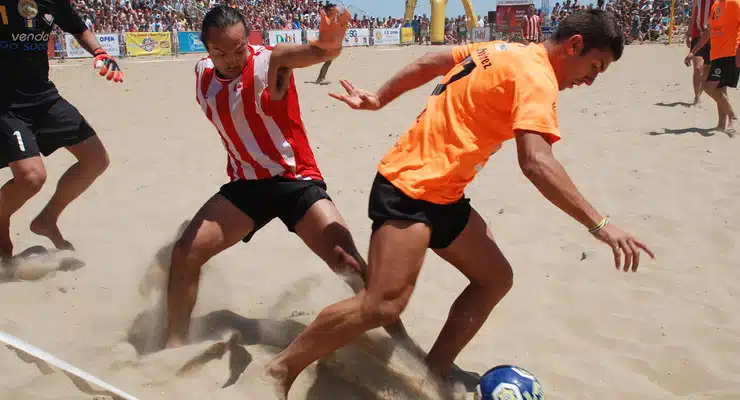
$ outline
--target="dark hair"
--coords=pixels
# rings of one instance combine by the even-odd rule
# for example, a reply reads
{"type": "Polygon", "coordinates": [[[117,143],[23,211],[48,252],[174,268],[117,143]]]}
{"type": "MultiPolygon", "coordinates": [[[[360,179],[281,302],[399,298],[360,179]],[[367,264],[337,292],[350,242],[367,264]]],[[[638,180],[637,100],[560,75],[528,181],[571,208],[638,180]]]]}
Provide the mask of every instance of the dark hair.
{"type": "Polygon", "coordinates": [[[200,38],[206,49],[208,48],[208,41],[207,32],[209,28],[227,28],[236,25],[240,23],[244,25],[246,34],[249,35],[250,30],[244,15],[236,9],[222,5],[217,5],[209,10],[205,15],[202,24],[202,28],[200,38]]]}
{"type": "Polygon", "coordinates": [[[582,53],[583,55],[593,49],[604,50],[610,50],[616,62],[622,56],[624,48],[624,39],[623,34],[617,19],[612,13],[597,9],[582,11],[570,15],[562,20],[550,39],[559,42],[567,39],[574,35],[579,35],[583,36],[584,46],[582,53]]]}

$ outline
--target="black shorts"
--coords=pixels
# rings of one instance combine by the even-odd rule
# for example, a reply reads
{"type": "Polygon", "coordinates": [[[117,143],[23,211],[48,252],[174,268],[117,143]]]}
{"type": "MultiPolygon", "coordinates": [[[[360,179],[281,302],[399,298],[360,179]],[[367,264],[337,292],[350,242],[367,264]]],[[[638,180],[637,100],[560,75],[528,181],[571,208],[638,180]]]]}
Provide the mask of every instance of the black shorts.
{"type": "Polygon", "coordinates": [[[448,247],[459,235],[467,225],[472,208],[469,199],[463,198],[454,203],[448,204],[438,204],[411,198],[378,173],[373,183],[370,195],[369,206],[369,216],[373,222],[372,227],[373,233],[387,221],[394,220],[402,220],[422,222],[430,227],[431,233],[429,248],[436,249],[442,249],[448,247]]]}
{"type": "Polygon", "coordinates": [[[238,180],[223,185],[220,189],[219,194],[228,200],[253,220],[255,227],[242,241],[248,242],[256,232],[277,217],[283,222],[289,231],[294,232],[295,226],[303,217],[313,204],[323,199],[332,200],[326,191],[327,187],[324,181],[310,180],[294,180],[281,177],[274,177],[269,179],[251,180],[238,180]]]}
{"type": "Polygon", "coordinates": [[[711,81],[715,81],[719,82],[718,86],[719,88],[728,87],[736,88],[740,77],[740,69],[736,67],[735,60],[735,56],[727,57],[715,59],[711,62],[709,78],[706,80],[711,81]]]}
{"type": "Polygon", "coordinates": [[[31,105],[12,105],[0,111],[0,168],[8,167],[9,163],[40,155],[49,156],[57,149],[78,144],[95,135],[94,131],[77,109],[63,98],[59,97],[46,103],[31,105]]]}
{"type": "MultiPolygon", "coordinates": [[[[711,61],[710,60],[710,42],[707,42],[695,55],[695,56],[703,58],[705,65],[709,65],[711,61]]],[[[699,40],[699,37],[691,39],[690,45],[692,49],[695,47],[699,40]]]]}

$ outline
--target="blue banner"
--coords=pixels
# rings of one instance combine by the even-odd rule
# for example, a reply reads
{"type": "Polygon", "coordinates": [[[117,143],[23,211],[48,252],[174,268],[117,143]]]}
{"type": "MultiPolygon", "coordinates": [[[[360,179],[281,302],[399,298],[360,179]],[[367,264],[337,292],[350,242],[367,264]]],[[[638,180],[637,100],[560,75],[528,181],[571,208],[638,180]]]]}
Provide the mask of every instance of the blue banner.
{"type": "Polygon", "coordinates": [[[200,39],[200,32],[179,32],[178,35],[179,43],[179,47],[180,53],[200,53],[207,52],[203,44],[200,39]]]}

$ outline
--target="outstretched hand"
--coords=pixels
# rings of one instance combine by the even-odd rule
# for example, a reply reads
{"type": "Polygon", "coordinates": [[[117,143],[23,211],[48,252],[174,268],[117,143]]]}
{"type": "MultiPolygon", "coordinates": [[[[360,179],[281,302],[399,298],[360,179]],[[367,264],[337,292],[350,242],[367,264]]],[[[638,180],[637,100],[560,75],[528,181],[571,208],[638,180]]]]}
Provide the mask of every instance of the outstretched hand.
{"type": "Polygon", "coordinates": [[[93,62],[94,68],[99,69],[99,74],[106,77],[107,80],[119,83],[123,83],[123,74],[116,59],[112,57],[102,48],[98,48],[94,53],[94,58],[93,62]]]}
{"type": "Polygon", "coordinates": [[[639,240],[635,237],[625,232],[611,224],[608,224],[594,234],[594,237],[603,242],[611,247],[614,254],[615,266],[618,269],[622,268],[626,273],[628,270],[636,271],[640,262],[640,252],[645,251],[651,258],[655,258],[654,253],[648,248],[646,244],[639,240]],[[624,262],[622,262],[622,256],[624,253],[624,262]]]}
{"type": "Polygon", "coordinates": [[[343,102],[353,109],[360,110],[379,110],[382,106],[376,93],[366,91],[355,87],[348,80],[340,80],[340,84],[343,86],[347,93],[348,94],[329,93],[330,96],[343,102]]]}
{"type": "Polygon", "coordinates": [[[337,7],[332,7],[328,14],[324,10],[320,10],[320,18],[319,35],[318,40],[311,41],[310,44],[328,51],[335,51],[341,48],[344,40],[346,31],[348,27],[348,23],[351,17],[349,11],[344,7],[340,15],[340,13],[337,7]]]}

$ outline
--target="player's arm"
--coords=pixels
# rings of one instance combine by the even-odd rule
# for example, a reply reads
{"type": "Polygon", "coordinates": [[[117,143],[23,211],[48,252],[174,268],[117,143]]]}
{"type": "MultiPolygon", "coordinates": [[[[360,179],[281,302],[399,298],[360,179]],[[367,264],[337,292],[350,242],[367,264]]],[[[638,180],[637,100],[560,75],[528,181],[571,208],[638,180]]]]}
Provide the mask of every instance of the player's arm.
{"type": "Polygon", "coordinates": [[[690,49],[689,53],[684,61],[688,64],[691,58],[695,57],[696,53],[700,50],[709,42],[710,38],[710,29],[705,29],[702,33],[697,43],[694,47],[690,49]]]}
{"type": "Polygon", "coordinates": [[[434,52],[425,54],[399,71],[378,90],[376,94],[381,108],[388,104],[401,95],[417,88],[440,76],[444,76],[448,72],[459,62],[451,51],[443,51],[441,52],[434,52]]]}
{"type": "Polygon", "coordinates": [[[293,69],[306,67],[334,59],[340,54],[350,15],[346,9],[340,14],[338,9],[333,5],[321,10],[321,21],[318,40],[305,44],[279,44],[273,48],[268,69],[268,86],[272,100],[279,100],[284,97],[293,69]]]}
{"type": "MultiPolygon", "coordinates": [[[[448,51],[428,53],[403,68],[394,75],[375,93],[369,92],[356,88],[349,82],[345,80],[340,81],[348,94],[330,93],[330,96],[344,102],[354,109],[377,110],[385,106],[398,97],[405,93],[421,86],[440,76],[444,75],[463,59],[457,60],[466,50],[453,50],[452,52],[448,51]]],[[[471,46],[459,46],[463,49],[471,46]]]]}
{"type": "Polygon", "coordinates": [[[57,25],[63,30],[73,35],[83,49],[87,51],[95,57],[93,61],[95,68],[100,68],[100,76],[107,76],[107,79],[119,82],[123,82],[123,74],[120,69],[116,60],[108,55],[108,54],[102,47],[93,33],[87,27],[79,15],[74,10],[69,0],[58,0],[58,13],[56,21],[57,25]]]}
{"type": "Polygon", "coordinates": [[[631,235],[608,223],[607,219],[592,206],[579,191],[563,167],[555,158],[552,151],[552,144],[560,138],[556,107],[558,89],[532,79],[537,74],[537,70],[528,72],[524,65],[510,65],[511,73],[514,77],[512,83],[513,101],[512,105],[513,129],[516,139],[519,165],[523,173],[542,194],[553,204],[587,228],[594,237],[610,246],[614,254],[615,264],[618,269],[622,263],[622,253],[624,253],[624,270],[636,270],[639,263],[641,249],[654,256],[646,245],[631,235]]]}
{"type": "Polygon", "coordinates": [[[642,241],[611,224],[587,201],[577,188],[561,164],[555,159],[550,142],[541,134],[533,131],[520,130],[515,131],[519,163],[520,167],[524,174],[543,195],[552,203],[586,227],[595,238],[605,243],[612,249],[616,268],[623,268],[625,272],[629,270],[636,271],[640,262],[640,252],[645,251],[651,258],[655,258],[653,252],[642,241]]]}
{"type": "Polygon", "coordinates": [[[94,56],[96,55],[95,52],[98,49],[102,49],[102,47],[94,34],[88,29],[83,32],[78,34],[73,34],[73,35],[81,47],[89,53],[94,56]]]}
{"type": "Polygon", "coordinates": [[[552,151],[552,146],[543,134],[524,130],[515,131],[519,164],[523,173],[546,198],[588,229],[596,227],[604,218],[585,198],[576,187],[564,168],[555,158],[552,151]]]}

